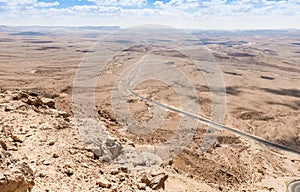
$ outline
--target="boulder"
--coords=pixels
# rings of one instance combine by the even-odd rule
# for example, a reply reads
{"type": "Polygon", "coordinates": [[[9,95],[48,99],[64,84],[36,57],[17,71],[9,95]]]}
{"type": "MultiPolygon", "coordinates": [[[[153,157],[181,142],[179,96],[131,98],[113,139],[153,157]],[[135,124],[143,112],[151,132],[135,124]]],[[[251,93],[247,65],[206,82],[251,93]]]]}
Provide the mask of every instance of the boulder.
{"type": "Polygon", "coordinates": [[[111,187],[111,183],[104,178],[98,178],[96,182],[96,184],[103,188],[110,188],[111,187]]]}
{"type": "Polygon", "coordinates": [[[151,180],[148,186],[152,188],[153,190],[164,189],[165,189],[165,181],[167,180],[168,176],[168,175],[164,173],[160,173],[162,174],[157,175],[151,179],[151,180]]]}
{"type": "MultiPolygon", "coordinates": [[[[26,192],[31,191],[35,183],[34,182],[34,178],[32,169],[24,162],[19,162],[15,164],[13,168],[10,168],[4,169],[4,171],[0,173],[0,191],[3,192],[26,192]]],[[[0,152],[0,156],[3,156],[3,152],[2,155],[0,152]]]]}
{"type": "Polygon", "coordinates": [[[54,110],[55,106],[55,103],[53,99],[46,98],[42,98],[41,100],[43,105],[46,106],[50,107],[48,108],[53,108],[54,110]]]}

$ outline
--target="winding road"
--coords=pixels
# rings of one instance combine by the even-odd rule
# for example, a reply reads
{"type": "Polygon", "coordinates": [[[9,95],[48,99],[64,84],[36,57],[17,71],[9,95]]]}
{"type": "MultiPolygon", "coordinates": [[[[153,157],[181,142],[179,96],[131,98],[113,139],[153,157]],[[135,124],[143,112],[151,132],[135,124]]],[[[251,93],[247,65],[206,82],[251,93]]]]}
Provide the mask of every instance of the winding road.
{"type": "Polygon", "coordinates": [[[157,101],[153,101],[146,98],[138,94],[132,90],[130,86],[132,81],[136,76],[139,70],[144,63],[147,59],[149,55],[146,55],[143,60],[138,62],[138,64],[136,68],[130,76],[126,84],[126,91],[135,97],[150,103],[154,105],[159,106],[165,109],[172,111],[176,113],[181,114],[205,124],[218,130],[226,130],[239,136],[250,139],[254,141],[258,142],[270,147],[295,154],[300,155],[300,152],[282,145],[275,143],[269,141],[258,137],[253,135],[248,134],[240,131],[234,128],[224,125],[218,123],[192,113],[164,104],[157,101]]]}
{"type": "Polygon", "coordinates": [[[300,180],[296,180],[292,182],[288,185],[288,192],[300,192],[300,180]]]}

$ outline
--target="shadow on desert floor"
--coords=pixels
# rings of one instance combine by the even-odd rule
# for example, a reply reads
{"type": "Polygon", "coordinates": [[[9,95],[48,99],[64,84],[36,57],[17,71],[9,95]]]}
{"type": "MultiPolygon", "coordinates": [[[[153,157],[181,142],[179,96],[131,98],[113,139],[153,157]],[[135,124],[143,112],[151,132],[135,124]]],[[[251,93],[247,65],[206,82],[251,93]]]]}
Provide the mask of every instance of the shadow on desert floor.
{"type": "Polygon", "coordinates": [[[269,93],[285,96],[288,96],[300,98],[300,90],[298,89],[275,89],[265,88],[260,89],[266,92],[270,92],[269,93]]]}

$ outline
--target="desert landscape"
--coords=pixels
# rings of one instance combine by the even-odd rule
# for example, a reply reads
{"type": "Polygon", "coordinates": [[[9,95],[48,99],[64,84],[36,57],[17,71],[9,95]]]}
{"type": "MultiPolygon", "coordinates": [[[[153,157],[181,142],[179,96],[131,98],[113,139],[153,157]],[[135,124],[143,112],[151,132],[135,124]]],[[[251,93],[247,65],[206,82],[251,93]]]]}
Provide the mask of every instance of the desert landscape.
{"type": "MultiPolygon", "coordinates": [[[[158,31],[156,35],[150,35],[134,29],[128,31],[115,27],[18,27],[0,26],[0,113],[1,117],[0,122],[0,191],[180,191],[298,191],[297,182],[300,178],[300,30],[254,30],[232,31],[195,30],[170,32],[170,29],[158,31]],[[292,182],[297,183],[294,187],[287,186],[292,182]]],[[[152,29],[151,34],[158,29],[152,29]]]]}

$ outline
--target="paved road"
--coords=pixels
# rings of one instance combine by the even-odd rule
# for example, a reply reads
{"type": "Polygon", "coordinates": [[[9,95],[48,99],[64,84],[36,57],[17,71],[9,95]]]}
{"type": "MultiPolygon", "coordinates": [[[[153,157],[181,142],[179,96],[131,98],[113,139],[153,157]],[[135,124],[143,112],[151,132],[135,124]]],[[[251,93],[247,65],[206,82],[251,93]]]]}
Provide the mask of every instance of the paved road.
{"type": "Polygon", "coordinates": [[[221,130],[226,130],[237,135],[256,141],[270,147],[284,151],[293,153],[299,155],[300,155],[300,151],[295,150],[279,144],[274,143],[264,139],[248,134],[240,131],[234,128],[224,125],[218,123],[210,120],[206,118],[196,115],[168,105],[161,103],[157,101],[148,100],[148,99],[136,93],[131,89],[130,85],[133,80],[141,67],[147,59],[149,55],[146,55],[142,61],[138,63],[137,67],[136,68],[129,78],[126,85],[126,91],[128,92],[134,96],[150,103],[154,105],[156,105],[169,110],[189,117],[216,129],[221,130]]]}
{"type": "Polygon", "coordinates": [[[288,192],[300,192],[300,180],[297,180],[292,182],[288,185],[288,192]]]}

